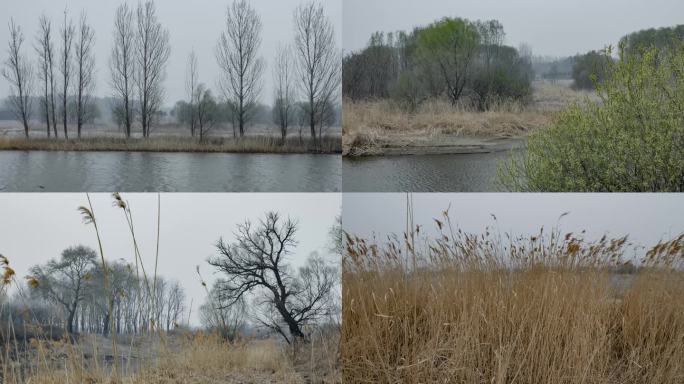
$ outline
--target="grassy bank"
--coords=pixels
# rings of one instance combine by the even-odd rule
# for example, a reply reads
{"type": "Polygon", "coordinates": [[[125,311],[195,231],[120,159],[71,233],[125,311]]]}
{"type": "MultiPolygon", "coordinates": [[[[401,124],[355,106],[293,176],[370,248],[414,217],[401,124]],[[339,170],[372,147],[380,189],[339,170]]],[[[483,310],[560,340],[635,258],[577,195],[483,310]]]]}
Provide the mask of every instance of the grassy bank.
{"type": "Polygon", "coordinates": [[[156,137],[145,139],[134,138],[130,139],[105,137],[101,138],[88,138],[67,140],[38,138],[32,139],[0,137],[0,150],[34,150],[57,151],[126,151],[149,152],[186,152],[209,153],[290,153],[294,154],[313,153],[333,154],[341,152],[341,139],[337,137],[325,137],[318,143],[314,143],[309,139],[288,138],[284,145],[279,138],[266,136],[253,136],[240,139],[212,138],[201,142],[196,139],[177,137],[156,137]]]}
{"type": "Polygon", "coordinates": [[[108,349],[109,341],[99,336],[85,335],[75,344],[66,342],[32,339],[21,360],[3,361],[3,382],[10,384],[34,383],[39,384],[68,383],[122,383],[139,384],[162,383],[189,383],[193,384],[244,383],[270,382],[275,383],[335,383],[340,381],[339,374],[325,365],[325,357],[336,358],[319,345],[315,345],[315,370],[311,368],[311,351],[304,347],[297,352],[273,340],[260,340],[228,342],[213,334],[185,332],[157,337],[135,337],[132,342],[120,344],[119,373],[114,373],[111,366],[114,357],[108,349]]]}
{"type": "Polygon", "coordinates": [[[343,304],[343,373],[345,382],[412,383],[681,383],[684,378],[684,276],[679,268],[682,264],[682,238],[657,246],[647,254],[643,268],[635,268],[623,260],[626,239],[607,239],[589,244],[572,234],[562,235],[558,233],[515,239],[494,234],[472,236],[453,231],[442,221],[438,224],[447,226],[440,240],[430,241],[423,251],[414,250],[410,234],[406,243],[377,244],[350,236],[345,261],[343,304]]]}
{"type": "Polygon", "coordinates": [[[510,102],[494,106],[488,111],[482,112],[467,106],[452,106],[449,102],[436,100],[423,103],[414,111],[410,111],[388,100],[383,100],[359,102],[345,101],[343,107],[343,154],[352,156],[383,154],[383,148],[394,147],[410,147],[412,143],[426,140],[436,147],[444,142],[445,138],[464,137],[525,137],[531,133],[547,127],[551,124],[558,111],[575,101],[592,95],[587,92],[576,91],[566,86],[547,84],[536,85],[532,101],[526,105],[510,102]]]}

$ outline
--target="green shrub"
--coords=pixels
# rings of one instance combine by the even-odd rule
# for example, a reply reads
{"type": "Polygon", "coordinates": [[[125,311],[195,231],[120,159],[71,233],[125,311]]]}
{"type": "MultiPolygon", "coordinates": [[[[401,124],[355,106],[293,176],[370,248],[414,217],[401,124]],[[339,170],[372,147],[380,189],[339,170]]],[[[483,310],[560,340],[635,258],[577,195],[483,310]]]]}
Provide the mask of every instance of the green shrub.
{"type": "Polygon", "coordinates": [[[499,170],[499,181],[504,188],[517,191],[576,191],[580,192],[619,191],[629,192],[656,191],[684,191],[684,50],[681,45],[664,55],[654,47],[645,50],[640,57],[626,55],[621,47],[619,61],[611,64],[611,77],[598,86],[597,92],[601,99],[598,103],[585,102],[571,105],[566,111],[562,112],[550,128],[534,134],[529,138],[527,150],[502,164],[499,170]]]}
{"type": "Polygon", "coordinates": [[[591,90],[595,89],[596,84],[600,84],[604,82],[609,72],[611,66],[612,58],[605,52],[591,51],[583,55],[576,56],[572,71],[572,77],[574,81],[573,86],[576,89],[584,89],[591,90]]]}

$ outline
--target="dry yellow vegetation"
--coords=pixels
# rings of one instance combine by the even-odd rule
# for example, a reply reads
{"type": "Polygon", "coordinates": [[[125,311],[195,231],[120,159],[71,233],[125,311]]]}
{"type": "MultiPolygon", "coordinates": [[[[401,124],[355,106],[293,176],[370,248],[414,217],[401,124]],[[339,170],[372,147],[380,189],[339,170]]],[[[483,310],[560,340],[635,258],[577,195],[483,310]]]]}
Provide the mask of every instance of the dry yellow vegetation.
{"type": "MultiPolygon", "coordinates": [[[[29,348],[21,353],[23,360],[2,358],[2,371],[3,383],[14,384],[36,383],[40,384],[73,383],[122,383],[139,384],[162,383],[275,383],[339,383],[340,379],[336,354],[338,345],[324,345],[323,340],[316,340],[311,344],[300,346],[296,352],[290,347],[271,339],[229,342],[211,333],[187,333],[172,336],[142,338],[129,345],[120,345],[119,372],[113,370],[113,357],[108,346],[109,341],[99,336],[85,335],[76,343],[31,339],[29,348]]],[[[8,346],[3,357],[15,354],[14,347],[8,346]]],[[[329,343],[334,341],[335,337],[327,339],[329,343]]]]}
{"type": "Polygon", "coordinates": [[[225,138],[211,138],[201,142],[195,139],[169,136],[140,139],[135,138],[129,139],[108,137],[73,139],[68,140],[60,139],[33,138],[29,139],[14,137],[0,137],[0,150],[34,150],[57,151],[128,151],[151,152],[186,152],[227,153],[341,153],[341,140],[339,136],[327,136],[315,144],[309,139],[288,138],[284,145],[278,137],[266,136],[250,136],[238,140],[225,138]]]}
{"type": "Polygon", "coordinates": [[[444,229],[441,236],[428,242],[423,251],[413,249],[415,231],[405,237],[405,242],[394,241],[384,245],[349,236],[343,281],[343,376],[346,383],[678,383],[684,382],[684,276],[681,269],[684,264],[684,236],[658,245],[646,253],[641,267],[637,268],[622,258],[627,244],[625,238],[585,242],[580,235],[555,233],[516,239],[498,234],[468,235],[451,228],[446,220],[440,219],[437,224],[444,229]]]}
{"type": "Polygon", "coordinates": [[[382,153],[382,148],[419,138],[432,138],[435,146],[446,137],[524,137],[535,131],[549,126],[557,112],[572,102],[581,100],[587,97],[595,98],[594,94],[584,91],[577,91],[563,85],[549,84],[537,84],[534,88],[533,101],[527,105],[511,102],[496,105],[486,112],[477,111],[470,107],[452,105],[446,101],[434,100],[421,104],[416,111],[409,111],[388,100],[357,102],[346,100],[343,106],[343,153],[347,155],[369,155],[382,153]]]}

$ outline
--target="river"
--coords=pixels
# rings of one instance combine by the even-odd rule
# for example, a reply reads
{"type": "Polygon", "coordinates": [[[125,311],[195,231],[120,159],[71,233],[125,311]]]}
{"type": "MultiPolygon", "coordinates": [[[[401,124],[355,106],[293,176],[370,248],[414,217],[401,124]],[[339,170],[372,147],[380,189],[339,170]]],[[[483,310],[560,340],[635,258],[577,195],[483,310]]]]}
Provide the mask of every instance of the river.
{"type": "Polygon", "coordinates": [[[45,191],[54,192],[143,192],[150,191],[173,192],[335,192],[341,191],[341,155],[299,154],[251,154],[195,153],[127,152],[96,152],[0,151],[0,192],[15,192],[45,191]]]}

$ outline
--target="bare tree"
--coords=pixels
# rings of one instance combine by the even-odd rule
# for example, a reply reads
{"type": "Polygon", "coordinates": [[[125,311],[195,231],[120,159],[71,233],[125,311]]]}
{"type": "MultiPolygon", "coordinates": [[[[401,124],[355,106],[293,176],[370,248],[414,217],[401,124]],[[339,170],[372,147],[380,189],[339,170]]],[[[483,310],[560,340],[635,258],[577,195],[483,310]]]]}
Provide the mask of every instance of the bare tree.
{"type": "Polygon", "coordinates": [[[208,132],[214,127],[217,121],[217,115],[216,117],[218,106],[210,90],[205,87],[204,84],[200,84],[197,88],[197,97],[196,114],[197,124],[196,128],[198,132],[200,141],[203,141],[208,132]]]}
{"type": "Polygon", "coordinates": [[[194,50],[193,50],[188,57],[186,78],[186,89],[188,93],[190,114],[189,120],[191,135],[193,138],[195,135],[195,128],[197,120],[197,108],[199,96],[198,93],[198,66],[197,57],[194,50]]]}
{"type": "Polygon", "coordinates": [[[11,19],[9,25],[10,39],[8,45],[8,56],[1,74],[10,84],[11,92],[8,99],[10,107],[14,113],[16,117],[23,125],[26,139],[29,137],[29,123],[31,111],[31,95],[33,84],[33,71],[31,66],[22,53],[22,47],[24,40],[24,36],[20,26],[19,26],[11,19]]]}
{"type": "Polygon", "coordinates": [[[244,299],[238,300],[235,304],[229,305],[223,300],[215,285],[211,290],[208,295],[205,303],[200,306],[199,310],[200,320],[203,326],[210,330],[215,330],[224,338],[230,340],[235,339],[242,328],[244,327],[246,318],[246,305],[244,299]]]}
{"type": "Polygon", "coordinates": [[[288,128],[294,117],[292,111],[295,100],[295,92],[292,73],[293,67],[291,52],[289,47],[279,46],[276,53],[273,70],[273,75],[275,88],[274,94],[273,117],[274,121],[280,128],[282,141],[285,142],[287,135],[288,128]]]}
{"type": "Polygon", "coordinates": [[[239,226],[235,234],[235,243],[227,244],[221,238],[216,246],[219,255],[209,259],[209,263],[227,276],[215,283],[223,308],[228,307],[240,301],[249,293],[257,295],[257,302],[262,308],[262,317],[256,319],[263,325],[280,334],[288,343],[305,339],[304,325],[314,323],[328,312],[328,307],[335,284],[336,269],[328,265],[321,258],[312,257],[298,273],[294,272],[286,259],[296,245],[295,236],[298,224],[290,219],[282,220],[278,214],[271,212],[255,226],[249,220],[239,226]]]}
{"type": "Polygon", "coordinates": [[[220,86],[225,97],[233,107],[233,114],[238,125],[240,137],[244,136],[245,128],[253,116],[261,88],[260,80],[264,69],[264,62],[258,55],[258,51],[261,44],[261,36],[262,24],[259,16],[246,0],[235,1],[228,7],[226,19],[226,29],[221,35],[216,52],[217,59],[221,72],[220,86]]]}
{"type": "Polygon", "coordinates": [[[126,138],[130,138],[133,119],[132,95],[134,82],[135,68],[135,32],[133,28],[133,13],[126,2],[117,8],[115,17],[114,44],[111,55],[110,61],[111,83],[114,90],[115,97],[119,100],[115,108],[120,116],[118,116],[122,124],[126,138]]]}
{"type": "Polygon", "coordinates": [[[75,35],[75,28],[72,21],[67,19],[67,12],[65,8],[64,15],[64,19],[62,27],[60,30],[60,39],[62,46],[59,67],[62,77],[62,116],[64,133],[64,137],[68,140],[68,104],[69,88],[72,75],[73,66],[72,59],[73,40],[75,35]]]}
{"type": "Polygon", "coordinates": [[[340,69],[341,61],[335,42],[333,25],[324,13],[322,5],[312,2],[296,8],[294,17],[295,33],[295,46],[299,86],[306,99],[306,111],[312,139],[316,140],[316,128],[322,129],[322,121],[328,107],[332,103],[340,84],[340,69]]]}
{"type": "Polygon", "coordinates": [[[54,89],[55,85],[54,74],[52,32],[52,26],[50,21],[45,15],[41,15],[39,22],[39,31],[36,37],[36,44],[34,48],[39,58],[38,62],[39,66],[38,78],[43,83],[43,95],[42,108],[45,115],[47,134],[48,139],[51,135],[51,124],[56,138],[57,132],[54,97],[54,89]]]}
{"type": "Polygon", "coordinates": [[[43,298],[57,303],[63,307],[67,315],[67,332],[71,334],[75,333],[74,321],[79,305],[86,296],[86,283],[92,278],[91,269],[95,264],[97,257],[96,252],[90,248],[82,246],[69,247],[62,252],[60,260],[51,260],[44,266],[35,266],[31,268],[32,275],[39,283],[36,287],[37,293],[43,298]]]}
{"type": "Polygon", "coordinates": [[[157,17],[155,3],[149,0],[144,3],[139,3],[137,9],[136,62],[136,79],[140,108],[140,116],[143,137],[149,137],[153,122],[160,110],[164,94],[162,84],[165,77],[165,67],[170,54],[169,31],[163,28],[157,17]]]}
{"type": "Polygon", "coordinates": [[[93,52],[95,37],[93,28],[88,24],[86,14],[82,13],[80,20],[78,35],[78,39],[76,43],[76,50],[77,84],[76,116],[77,118],[77,137],[81,137],[83,123],[89,118],[90,93],[94,86],[95,61],[93,52]]]}

